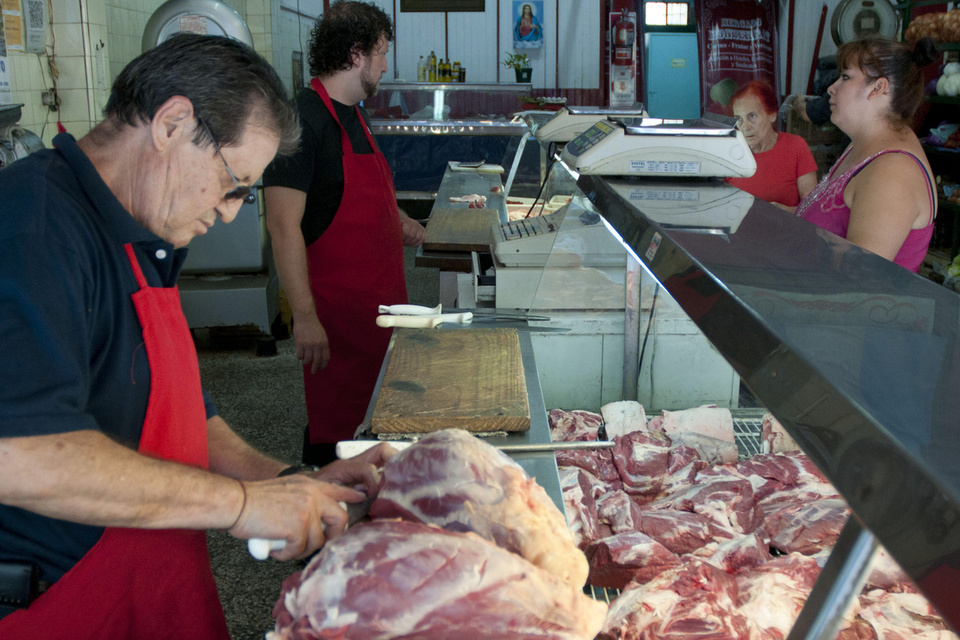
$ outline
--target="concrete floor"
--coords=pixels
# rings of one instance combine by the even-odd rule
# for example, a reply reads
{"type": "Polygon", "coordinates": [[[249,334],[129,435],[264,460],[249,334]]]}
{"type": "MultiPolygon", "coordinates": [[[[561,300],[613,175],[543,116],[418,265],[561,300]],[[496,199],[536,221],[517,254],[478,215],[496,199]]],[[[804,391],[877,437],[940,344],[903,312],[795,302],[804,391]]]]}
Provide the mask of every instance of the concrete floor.
{"type": "MultiPolygon", "coordinates": [[[[258,357],[252,341],[233,339],[231,345],[212,336],[210,340],[198,345],[202,381],[226,421],[251,445],[275,457],[293,464],[300,460],[303,430],[307,422],[301,370],[292,339],[277,341],[277,356],[258,357]]],[[[211,561],[228,624],[233,640],[262,640],[266,631],[273,629],[272,609],[279,596],[282,580],[302,567],[299,562],[256,561],[248,555],[245,543],[216,530],[208,535],[211,561]]],[[[405,251],[408,294],[411,303],[436,306],[438,297],[438,272],[434,269],[413,269],[414,249],[405,251]]]]}

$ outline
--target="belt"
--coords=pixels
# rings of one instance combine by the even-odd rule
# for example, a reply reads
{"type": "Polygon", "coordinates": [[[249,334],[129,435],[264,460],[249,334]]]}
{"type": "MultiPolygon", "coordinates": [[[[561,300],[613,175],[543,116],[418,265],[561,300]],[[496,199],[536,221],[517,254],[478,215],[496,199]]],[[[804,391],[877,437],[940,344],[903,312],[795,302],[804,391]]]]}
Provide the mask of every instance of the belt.
{"type": "Polygon", "coordinates": [[[0,618],[5,616],[17,610],[26,608],[38,597],[49,589],[51,584],[39,579],[39,568],[35,563],[27,561],[0,561],[0,618]]]}

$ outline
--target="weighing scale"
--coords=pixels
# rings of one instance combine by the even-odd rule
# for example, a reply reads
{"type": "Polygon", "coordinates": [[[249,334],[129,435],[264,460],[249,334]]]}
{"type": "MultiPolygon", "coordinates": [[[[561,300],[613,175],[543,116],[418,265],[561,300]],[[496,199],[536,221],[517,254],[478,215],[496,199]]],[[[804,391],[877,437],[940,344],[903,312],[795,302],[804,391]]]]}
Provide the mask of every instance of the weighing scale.
{"type": "Polygon", "coordinates": [[[564,147],[560,158],[567,166],[581,174],[660,177],[751,177],[756,171],[755,159],[741,132],[736,129],[732,118],[711,115],[711,119],[610,118],[596,123],[564,147]]]}
{"type": "Polygon", "coordinates": [[[599,121],[605,120],[609,117],[629,118],[634,117],[643,117],[647,115],[641,106],[628,108],[618,108],[587,106],[568,106],[560,109],[554,117],[540,126],[535,132],[535,137],[542,143],[548,143],[552,142],[565,143],[573,140],[599,121]]]}
{"type": "Polygon", "coordinates": [[[661,180],[647,180],[640,182],[609,182],[623,199],[632,203],[649,218],[664,228],[720,235],[733,234],[754,203],[754,196],[738,188],[722,182],[697,184],[688,186],[683,183],[665,183],[661,180]]]}

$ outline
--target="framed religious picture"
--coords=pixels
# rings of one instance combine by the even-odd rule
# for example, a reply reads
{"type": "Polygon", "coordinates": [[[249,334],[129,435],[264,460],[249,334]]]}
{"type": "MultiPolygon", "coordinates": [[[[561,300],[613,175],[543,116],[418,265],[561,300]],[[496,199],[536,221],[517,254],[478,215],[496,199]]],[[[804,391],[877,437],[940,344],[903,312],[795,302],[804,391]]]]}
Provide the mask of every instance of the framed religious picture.
{"type": "Polygon", "coordinates": [[[485,10],[485,0],[400,0],[400,12],[481,12],[485,10]]]}
{"type": "Polygon", "coordinates": [[[542,20],[543,12],[543,0],[513,0],[513,31],[514,49],[530,49],[543,47],[544,37],[542,20]]]}

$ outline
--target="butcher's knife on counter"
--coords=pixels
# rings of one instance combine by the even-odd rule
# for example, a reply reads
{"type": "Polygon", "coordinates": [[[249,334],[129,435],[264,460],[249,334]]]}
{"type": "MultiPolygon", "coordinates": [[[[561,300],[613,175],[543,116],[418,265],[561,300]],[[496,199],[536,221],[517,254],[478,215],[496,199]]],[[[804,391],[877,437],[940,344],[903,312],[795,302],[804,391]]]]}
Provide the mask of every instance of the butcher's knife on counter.
{"type": "MultiPolygon", "coordinates": [[[[484,440],[489,444],[506,453],[522,453],[611,448],[616,444],[612,441],[586,441],[516,444],[498,444],[492,440],[484,440]]],[[[413,444],[416,440],[347,440],[338,442],[336,446],[337,457],[341,459],[351,458],[382,442],[386,442],[398,450],[402,450],[413,444]]]]}
{"type": "MultiPolygon", "coordinates": [[[[253,558],[257,560],[267,560],[271,551],[285,548],[286,544],[286,540],[273,540],[261,538],[252,538],[248,540],[248,551],[253,558]]],[[[370,497],[358,503],[349,503],[339,502],[340,506],[348,513],[348,527],[363,518],[369,513],[370,507],[375,497],[370,497]]]]}
{"type": "MultiPolygon", "coordinates": [[[[442,304],[432,308],[418,305],[404,304],[395,305],[379,305],[380,316],[375,320],[378,326],[386,328],[392,327],[409,328],[435,328],[444,322],[459,324],[470,324],[474,322],[508,322],[549,321],[550,317],[524,314],[513,314],[496,311],[488,313],[484,311],[468,311],[458,310],[454,313],[442,313],[442,304]]],[[[563,331],[568,331],[568,328],[548,327],[542,327],[532,326],[531,330],[544,332],[563,331]]]]}

